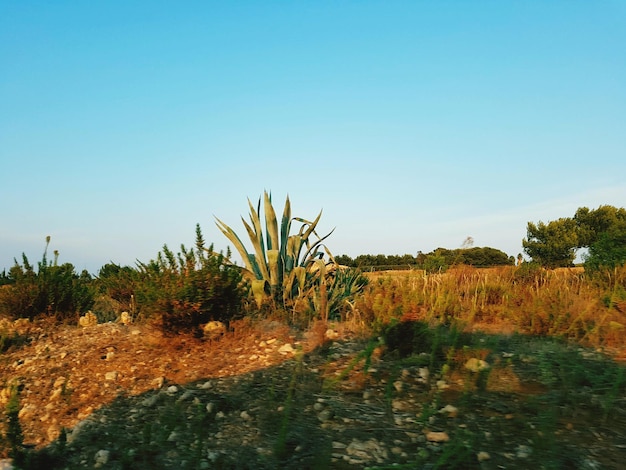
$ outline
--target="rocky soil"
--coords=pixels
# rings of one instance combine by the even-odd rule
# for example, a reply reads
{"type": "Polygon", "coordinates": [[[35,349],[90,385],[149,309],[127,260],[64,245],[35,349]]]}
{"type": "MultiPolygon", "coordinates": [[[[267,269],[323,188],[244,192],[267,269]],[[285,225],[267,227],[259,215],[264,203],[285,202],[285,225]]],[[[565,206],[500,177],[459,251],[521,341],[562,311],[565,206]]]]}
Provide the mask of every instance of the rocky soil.
{"type": "Polygon", "coordinates": [[[337,326],[316,325],[307,332],[297,332],[276,321],[238,322],[225,336],[208,342],[186,337],[166,338],[149,326],[111,323],[82,327],[23,323],[5,323],[4,332],[12,328],[31,341],[10,348],[0,356],[0,408],[6,408],[12,385],[20,385],[20,419],[26,444],[41,454],[42,468],[172,469],[193,468],[368,468],[404,465],[408,468],[546,468],[621,469],[626,461],[626,396],[617,396],[610,417],[601,416],[585,404],[570,410],[552,409],[565,406],[520,365],[505,351],[468,351],[455,358],[456,367],[443,374],[426,366],[427,358],[398,359],[374,339],[363,338],[337,326]],[[491,373],[483,376],[481,370],[488,367],[491,373]]]}

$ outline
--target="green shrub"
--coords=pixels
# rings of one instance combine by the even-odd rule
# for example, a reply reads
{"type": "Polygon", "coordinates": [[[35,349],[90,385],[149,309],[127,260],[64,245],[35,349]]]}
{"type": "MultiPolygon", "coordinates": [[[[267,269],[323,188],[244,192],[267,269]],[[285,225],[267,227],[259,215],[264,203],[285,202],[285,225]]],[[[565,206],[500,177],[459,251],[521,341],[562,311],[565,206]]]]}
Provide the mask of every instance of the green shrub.
{"type": "Polygon", "coordinates": [[[175,254],[165,245],[155,260],[145,263],[139,263],[138,279],[136,289],[137,310],[145,317],[156,317],[163,332],[167,334],[190,332],[200,334],[200,325],[212,320],[224,322],[228,322],[239,313],[242,298],[245,293],[245,286],[242,282],[241,268],[228,263],[226,257],[213,251],[213,245],[206,247],[198,224],[196,230],[196,248],[188,250],[182,244],[180,253],[175,254]]]}
{"type": "Polygon", "coordinates": [[[423,269],[428,273],[439,273],[446,272],[448,268],[448,265],[444,256],[436,252],[425,257],[423,264],[423,269]]]}
{"type": "Polygon", "coordinates": [[[55,251],[55,257],[53,263],[49,263],[47,259],[47,253],[50,237],[47,237],[45,250],[41,261],[37,263],[37,271],[30,263],[26,255],[22,254],[22,265],[16,261],[6,277],[6,283],[0,290],[0,313],[13,317],[24,317],[32,319],[41,314],[52,316],[62,320],[88,310],[93,305],[94,295],[91,276],[84,270],[79,276],[75,271],[74,267],[71,263],[57,264],[58,252],[55,251]]]}

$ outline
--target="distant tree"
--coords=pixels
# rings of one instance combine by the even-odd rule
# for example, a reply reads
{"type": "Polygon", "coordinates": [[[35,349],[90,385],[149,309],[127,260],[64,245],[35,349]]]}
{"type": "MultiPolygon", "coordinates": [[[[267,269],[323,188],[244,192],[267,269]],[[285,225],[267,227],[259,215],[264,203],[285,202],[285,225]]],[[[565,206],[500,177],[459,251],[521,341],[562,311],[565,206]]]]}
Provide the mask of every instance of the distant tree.
{"type": "Polygon", "coordinates": [[[527,226],[527,237],[522,242],[525,251],[533,260],[545,267],[551,268],[572,266],[579,246],[576,223],[572,218],[562,218],[555,221],[551,221],[547,223],[540,222],[536,225],[530,221],[527,226]]]}
{"type": "Polygon", "coordinates": [[[443,254],[437,253],[437,249],[432,254],[426,255],[424,262],[423,268],[426,272],[430,273],[445,272],[449,267],[446,262],[446,258],[443,254]]]}
{"type": "Polygon", "coordinates": [[[481,267],[488,266],[513,265],[514,261],[505,253],[492,247],[474,247],[470,248],[451,249],[439,248],[428,254],[418,253],[416,260],[417,265],[422,267],[442,264],[446,266],[463,265],[468,265],[481,267]],[[433,261],[433,259],[440,261],[433,261]]]}
{"type": "Polygon", "coordinates": [[[622,222],[614,225],[606,231],[599,234],[595,242],[590,245],[588,253],[585,257],[585,268],[591,272],[597,271],[602,268],[608,268],[612,269],[626,264],[626,222],[622,222]]]}
{"type": "Polygon", "coordinates": [[[574,220],[578,228],[579,247],[589,247],[595,243],[600,237],[603,234],[626,223],[626,209],[613,207],[614,206],[604,205],[595,210],[591,210],[586,207],[579,208],[574,215],[574,220]]]}
{"type": "Polygon", "coordinates": [[[527,237],[522,242],[525,252],[531,257],[532,261],[546,267],[572,266],[577,250],[581,248],[590,248],[590,254],[586,257],[587,261],[591,261],[590,267],[603,260],[619,260],[622,246],[620,241],[622,228],[626,222],[626,209],[603,205],[593,211],[584,206],[577,210],[573,218],[562,218],[546,223],[540,222],[536,224],[529,222],[527,228],[527,237]]]}
{"type": "Polygon", "coordinates": [[[502,251],[489,247],[473,247],[475,248],[461,249],[459,254],[463,264],[475,266],[489,266],[508,265],[512,264],[508,255],[502,251]]]}
{"type": "Polygon", "coordinates": [[[345,255],[340,255],[335,257],[336,262],[340,265],[345,266],[352,267],[356,267],[355,261],[349,256],[345,255]]]}

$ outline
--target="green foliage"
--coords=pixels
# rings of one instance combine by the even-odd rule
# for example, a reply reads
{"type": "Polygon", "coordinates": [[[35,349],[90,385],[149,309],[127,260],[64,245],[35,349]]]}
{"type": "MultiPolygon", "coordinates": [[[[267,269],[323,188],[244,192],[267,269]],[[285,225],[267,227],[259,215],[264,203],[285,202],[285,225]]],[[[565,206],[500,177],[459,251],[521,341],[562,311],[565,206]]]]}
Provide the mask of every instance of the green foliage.
{"type": "Polygon", "coordinates": [[[19,396],[20,392],[20,388],[19,384],[13,383],[10,387],[9,399],[6,405],[6,415],[5,432],[3,436],[3,446],[8,452],[8,456],[13,459],[15,464],[19,467],[24,461],[25,451],[23,441],[24,439],[21,424],[19,420],[20,402],[19,396]]]}
{"type": "Polygon", "coordinates": [[[287,197],[279,226],[270,195],[266,191],[263,198],[264,204],[264,215],[262,224],[260,197],[256,209],[248,199],[250,223],[241,218],[254,251],[249,253],[237,234],[221,220],[217,219],[217,226],[234,245],[243,259],[245,275],[252,280],[251,289],[258,306],[270,301],[275,307],[291,309],[295,312],[305,304],[325,319],[337,313],[341,307],[362,289],[364,281],[357,281],[359,274],[343,275],[338,268],[338,264],[323,242],[333,231],[322,237],[317,234],[316,229],[321,213],[312,221],[292,216],[289,198],[287,197]],[[291,235],[291,226],[294,221],[299,222],[301,226],[296,234],[291,235]]]}
{"type": "Polygon", "coordinates": [[[362,255],[358,255],[354,260],[348,256],[344,255],[335,258],[339,264],[346,266],[355,267],[362,269],[376,268],[377,269],[397,269],[401,268],[405,269],[417,266],[416,265],[416,258],[410,254],[400,255],[387,255],[381,254],[375,255],[366,254],[362,255]]]}
{"type": "Polygon", "coordinates": [[[542,222],[536,224],[529,222],[527,226],[527,237],[522,242],[525,253],[535,261],[548,268],[565,267],[572,266],[576,255],[576,251],[579,245],[575,222],[569,218],[561,218],[556,221],[552,221],[546,224],[542,222]]]}
{"type": "Polygon", "coordinates": [[[613,269],[622,266],[626,263],[626,221],[616,224],[606,231],[599,234],[593,244],[589,247],[589,251],[585,258],[585,269],[592,273],[601,269],[613,269]]]}
{"type": "Polygon", "coordinates": [[[524,262],[519,265],[513,272],[513,282],[517,284],[533,285],[542,282],[540,280],[544,274],[545,270],[539,263],[535,262],[524,262]]]}
{"type": "Polygon", "coordinates": [[[24,317],[32,319],[41,314],[53,316],[59,319],[66,319],[87,310],[94,304],[94,293],[91,276],[84,270],[79,276],[75,271],[74,266],[68,262],[58,266],[58,252],[55,251],[55,259],[51,264],[47,258],[47,249],[51,237],[47,237],[43,256],[36,269],[29,261],[25,254],[22,255],[22,265],[16,261],[5,279],[7,283],[0,291],[0,313],[13,317],[24,317]]]}
{"type": "Polygon", "coordinates": [[[344,266],[355,267],[366,270],[389,270],[419,268],[425,269],[429,272],[437,272],[444,271],[450,266],[460,264],[479,267],[513,265],[515,260],[502,251],[489,247],[466,247],[452,250],[442,248],[438,248],[432,252],[427,254],[420,252],[415,257],[409,254],[401,255],[360,255],[353,259],[345,254],[335,257],[337,263],[344,266]]]}
{"type": "Polygon", "coordinates": [[[603,205],[592,211],[586,207],[579,208],[576,212],[573,219],[577,225],[578,229],[579,247],[589,247],[595,244],[604,233],[612,231],[618,227],[622,227],[622,231],[626,222],[626,209],[622,208],[618,208],[608,205],[603,205]]]}
{"type": "Polygon", "coordinates": [[[160,326],[165,333],[174,334],[182,332],[193,332],[199,334],[201,324],[213,320],[227,322],[238,314],[245,288],[242,282],[241,270],[228,262],[224,255],[213,252],[213,244],[206,248],[199,224],[196,228],[196,247],[188,250],[181,244],[181,252],[175,254],[165,245],[155,260],[145,263],[139,263],[138,279],[135,289],[138,310],[140,314],[147,317],[157,314],[160,319],[160,326]]]}
{"type": "Polygon", "coordinates": [[[593,211],[584,206],[577,210],[573,218],[562,218],[547,223],[540,222],[536,224],[529,222],[527,228],[527,237],[523,241],[524,251],[535,261],[548,268],[563,267],[571,266],[575,257],[577,249],[589,247],[590,251],[586,266],[593,270],[597,270],[600,266],[613,267],[626,261],[625,251],[626,215],[626,209],[603,205],[593,211]]]}
{"type": "Polygon", "coordinates": [[[446,261],[446,257],[442,254],[437,251],[433,253],[426,256],[423,262],[423,269],[428,273],[441,273],[447,271],[449,266],[446,261]]]}

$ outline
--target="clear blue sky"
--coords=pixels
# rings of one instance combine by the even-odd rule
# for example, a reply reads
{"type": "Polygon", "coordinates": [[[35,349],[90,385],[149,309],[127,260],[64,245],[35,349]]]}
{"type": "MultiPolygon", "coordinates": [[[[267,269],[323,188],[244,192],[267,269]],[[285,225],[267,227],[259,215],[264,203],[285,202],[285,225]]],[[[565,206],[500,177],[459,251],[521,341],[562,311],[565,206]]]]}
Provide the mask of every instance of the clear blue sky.
{"type": "Polygon", "coordinates": [[[626,1],[232,1],[0,1],[0,271],[25,252],[32,263],[40,259],[48,234],[62,261],[94,273],[107,261],[127,265],[154,258],[165,242],[173,249],[193,245],[195,224],[200,223],[206,239],[222,250],[229,244],[213,224],[216,215],[242,233],[241,215],[247,216],[247,197],[254,201],[268,189],[280,211],[288,193],[296,216],[312,218],[323,208],[321,232],[336,228],[327,245],[334,254],[416,254],[440,247],[458,248],[469,235],[477,246],[491,246],[517,257],[528,222],[569,217],[581,206],[626,205],[626,1]]]}

